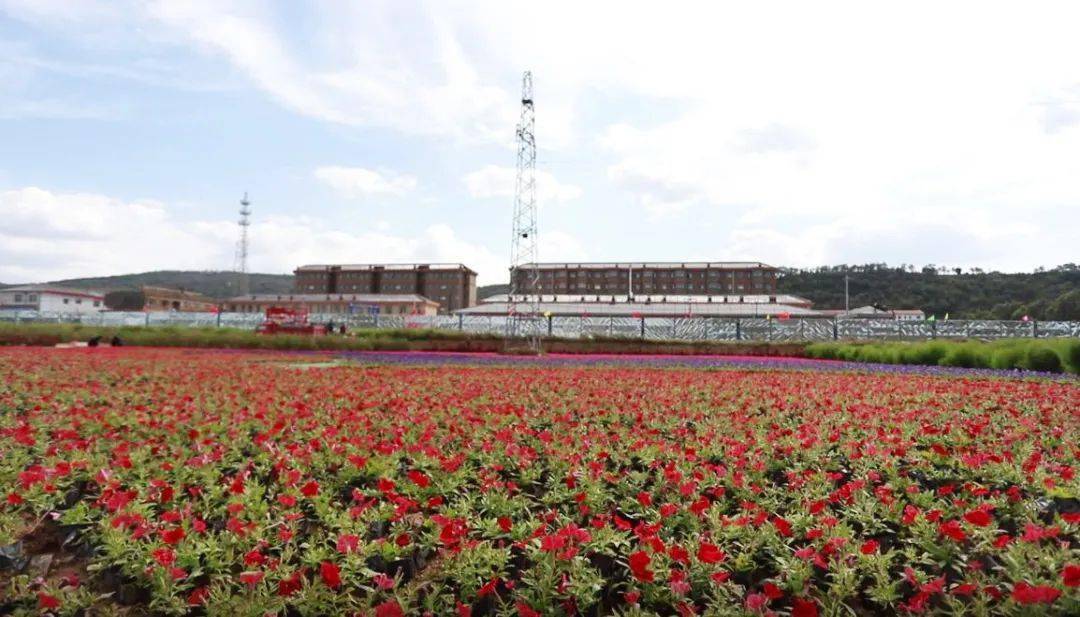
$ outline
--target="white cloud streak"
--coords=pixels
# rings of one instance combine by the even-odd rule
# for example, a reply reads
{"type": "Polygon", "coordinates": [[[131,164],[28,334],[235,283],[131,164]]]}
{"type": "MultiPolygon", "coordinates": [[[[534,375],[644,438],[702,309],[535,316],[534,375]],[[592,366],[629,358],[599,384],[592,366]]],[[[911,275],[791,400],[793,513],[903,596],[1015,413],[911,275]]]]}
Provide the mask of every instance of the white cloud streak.
{"type": "Polygon", "coordinates": [[[417,179],[413,176],[384,169],[374,170],[359,167],[326,166],[317,168],[314,172],[314,177],[345,197],[358,198],[381,195],[402,196],[414,190],[417,185],[417,179]]]}

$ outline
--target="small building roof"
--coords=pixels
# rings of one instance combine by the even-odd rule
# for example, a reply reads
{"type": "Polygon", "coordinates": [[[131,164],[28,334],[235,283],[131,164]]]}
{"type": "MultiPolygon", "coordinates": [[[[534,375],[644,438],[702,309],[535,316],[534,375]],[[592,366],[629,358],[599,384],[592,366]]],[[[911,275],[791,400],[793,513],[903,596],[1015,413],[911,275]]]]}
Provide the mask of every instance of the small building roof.
{"type": "Polygon", "coordinates": [[[436,271],[465,271],[476,275],[476,272],[461,263],[390,263],[386,264],[312,264],[299,266],[294,272],[313,272],[324,271],[334,268],[344,271],[372,271],[376,270],[393,271],[411,271],[415,270],[436,271]]]}
{"type": "Polygon", "coordinates": [[[231,303],[255,303],[278,302],[309,303],[344,302],[374,304],[405,303],[425,303],[438,305],[436,301],[417,294],[250,294],[229,298],[224,302],[231,303]]]}

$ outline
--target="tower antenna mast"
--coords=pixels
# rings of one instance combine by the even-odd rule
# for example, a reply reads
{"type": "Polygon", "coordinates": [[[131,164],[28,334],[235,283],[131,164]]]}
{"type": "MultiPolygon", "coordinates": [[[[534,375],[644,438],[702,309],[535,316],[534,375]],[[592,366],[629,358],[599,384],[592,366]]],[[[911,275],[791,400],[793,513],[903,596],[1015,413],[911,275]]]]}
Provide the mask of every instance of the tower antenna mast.
{"type": "Polygon", "coordinates": [[[236,260],[237,281],[238,295],[245,295],[249,293],[248,257],[250,220],[251,210],[247,192],[245,192],[240,202],[239,218],[240,236],[237,247],[236,260]]]}
{"type": "Polygon", "coordinates": [[[535,123],[532,75],[530,71],[525,71],[522,81],[521,110],[516,132],[517,146],[517,171],[512,225],[513,231],[511,250],[511,279],[508,306],[506,347],[523,342],[529,352],[539,353],[541,349],[541,316],[539,312],[539,296],[541,292],[539,280],[537,240],[536,161],[535,123]]]}

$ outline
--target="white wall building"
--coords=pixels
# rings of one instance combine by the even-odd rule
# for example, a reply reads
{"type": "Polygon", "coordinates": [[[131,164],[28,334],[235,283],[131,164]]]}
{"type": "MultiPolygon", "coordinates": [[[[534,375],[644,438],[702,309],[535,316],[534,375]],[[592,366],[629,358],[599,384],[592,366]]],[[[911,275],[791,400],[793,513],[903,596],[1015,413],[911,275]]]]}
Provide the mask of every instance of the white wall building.
{"type": "Polygon", "coordinates": [[[34,285],[0,289],[0,310],[31,310],[49,313],[77,314],[96,313],[104,310],[104,294],[96,291],[34,285]]]}

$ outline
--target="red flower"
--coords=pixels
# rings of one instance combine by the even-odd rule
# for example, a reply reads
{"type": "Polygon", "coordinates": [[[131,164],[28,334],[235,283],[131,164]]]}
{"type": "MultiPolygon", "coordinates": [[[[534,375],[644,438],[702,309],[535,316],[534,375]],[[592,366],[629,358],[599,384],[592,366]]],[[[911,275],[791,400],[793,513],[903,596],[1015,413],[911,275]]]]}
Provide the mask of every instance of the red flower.
{"type": "Polygon", "coordinates": [[[528,605],[522,602],[518,602],[515,607],[518,613],[519,617],[541,617],[540,613],[533,609],[528,605]]]}
{"type": "Polygon", "coordinates": [[[282,505],[288,508],[295,506],[297,501],[295,496],[288,494],[281,494],[277,497],[277,501],[282,505]]]}
{"type": "Polygon", "coordinates": [[[763,586],[763,593],[771,600],[776,600],[783,597],[783,591],[778,586],[771,582],[766,582],[763,586]]]}
{"type": "Polygon", "coordinates": [[[359,541],[359,536],[354,534],[341,534],[337,541],[336,548],[340,553],[347,554],[354,552],[358,549],[359,541]]]}
{"type": "Polygon", "coordinates": [[[989,513],[984,510],[973,510],[964,514],[963,518],[969,523],[976,526],[983,527],[989,526],[993,521],[993,519],[989,513]]]}
{"type": "Polygon", "coordinates": [[[639,504],[645,507],[652,505],[652,498],[650,494],[646,492],[642,491],[637,494],[637,500],[639,504]]]}
{"type": "Polygon", "coordinates": [[[427,488],[430,484],[430,478],[422,472],[417,470],[410,470],[407,474],[410,480],[421,488],[427,488]]]}
{"type": "Polygon", "coordinates": [[[484,585],[479,589],[477,593],[478,597],[482,598],[495,592],[497,587],[500,580],[497,576],[484,585]]]}
{"type": "Polygon", "coordinates": [[[46,610],[59,608],[61,604],[60,600],[57,598],[44,592],[38,592],[38,606],[41,608],[46,610]]]}
{"type": "Polygon", "coordinates": [[[318,494],[319,490],[319,482],[312,480],[303,485],[300,490],[302,494],[306,497],[310,498],[314,497],[318,494]]]}
{"type": "Polygon", "coordinates": [[[325,561],[320,564],[320,574],[323,581],[326,585],[332,589],[336,590],[341,586],[340,569],[334,562],[325,561]]]}
{"type": "Polygon", "coordinates": [[[186,536],[183,528],[179,527],[162,532],[161,535],[162,541],[168,544],[173,545],[177,544],[186,536]]]}
{"type": "Polygon", "coordinates": [[[818,617],[819,611],[816,603],[813,599],[795,598],[792,605],[791,617],[818,617]]]}
{"type": "Polygon", "coordinates": [[[508,517],[499,517],[497,522],[501,530],[505,533],[510,533],[512,529],[512,520],[508,517]]]}
{"type": "Polygon", "coordinates": [[[390,599],[375,607],[375,617],[404,617],[405,614],[403,610],[396,600],[390,599]]]}
{"type": "Polygon", "coordinates": [[[869,555],[877,553],[879,549],[879,542],[875,540],[871,539],[863,543],[860,548],[860,552],[865,555],[869,555]]]}
{"type": "Polygon", "coordinates": [[[157,563],[164,567],[170,567],[175,561],[175,554],[173,550],[167,547],[160,547],[151,552],[151,556],[157,563]]]}
{"type": "Polygon", "coordinates": [[[1062,573],[1063,582],[1066,587],[1076,587],[1080,586],[1080,564],[1071,564],[1066,565],[1062,573]]]}
{"type": "Polygon", "coordinates": [[[383,573],[378,573],[372,578],[378,588],[384,590],[392,589],[395,585],[395,580],[383,573]]]}
{"type": "Polygon", "coordinates": [[[643,551],[637,551],[630,554],[628,560],[629,566],[634,577],[638,580],[644,582],[651,582],[655,578],[654,573],[647,568],[651,564],[651,559],[648,554],[643,551]]]}
{"type": "Polygon", "coordinates": [[[265,577],[265,573],[261,571],[246,571],[240,573],[239,578],[240,581],[245,584],[252,587],[259,583],[265,577]]]}
{"type": "Polygon", "coordinates": [[[206,600],[211,592],[208,586],[201,586],[194,589],[187,597],[187,604],[191,606],[201,606],[206,600]]]}
{"type": "Polygon", "coordinates": [[[290,596],[301,589],[303,582],[303,571],[298,570],[288,577],[278,581],[278,595],[284,597],[290,596]]]}
{"type": "Polygon", "coordinates": [[[966,539],[966,535],[958,521],[954,520],[949,520],[939,525],[939,534],[943,536],[948,537],[958,542],[962,542],[966,539]]]}
{"type": "Polygon", "coordinates": [[[708,564],[713,564],[718,563],[724,560],[727,555],[715,545],[707,542],[701,542],[697,554],[698,559],[702,562],[708,564]]]}
{"type": "Polygon", "coordinates": [[[747,609],[753,612],[761,612],[768,603],[769,601],[768,597],[762,593],[754,593],[747,596],[745,603],[747,609]]]}
{"type": "Polygon", "coordinates": [[[1034,586],[1026,582],[1022,581],[1015,584],[1012,591],[1011,598],[1018,603],[1023,605],[1038,604],[1049,604],[1054,602],[1060,595],[1061,591],[1056,588],[1042,585],[1034,586]]]}
{"type": "Polygon", "coordinates": [[[780,517],[777,517],[772,520],[774,526],[782,536],[789,537],[792,535],[791,523],[785,519],[780,517]]]}

